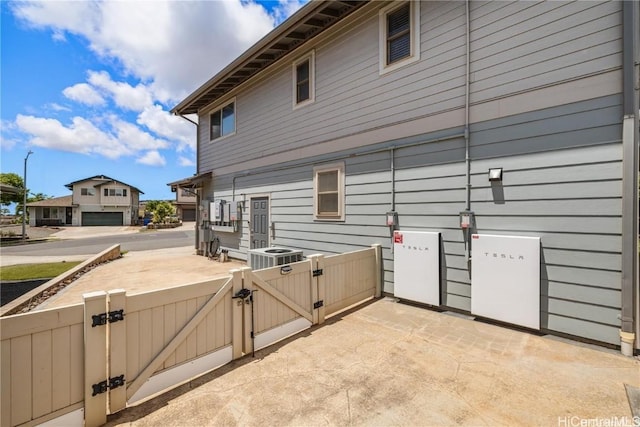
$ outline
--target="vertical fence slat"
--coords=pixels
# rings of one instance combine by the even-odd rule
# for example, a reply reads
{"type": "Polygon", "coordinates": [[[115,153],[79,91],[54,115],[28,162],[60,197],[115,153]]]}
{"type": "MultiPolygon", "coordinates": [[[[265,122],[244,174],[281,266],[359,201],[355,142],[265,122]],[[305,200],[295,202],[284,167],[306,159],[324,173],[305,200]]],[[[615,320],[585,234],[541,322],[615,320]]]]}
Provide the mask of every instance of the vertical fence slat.
{"type": "Polygon", "coordinates": [[[17,425],[31,420],[32,408],[32,399],[31,382],[32,372],[31,359],[32,355],[31,350],[31,335],[27,335],[11,339],[11,399],[12,403],[11,418],[11,425],[17,425]]]}
{"type": "Polygon", "coordinates": [[[69,393],[70,403],[82,402],[84,398],[84,324],[77,324],[72,326],[69,328],[70,338],[70,350],[69,365],[71,370],[69,379],[70,387],[69,393]]]}
{"type": "MultiPolygon", "coordinates": [[[[246,306],[243,311],[244,316],[243,323],[243,352],[246,354],[252,353],[253,349],[253,341],[251,337],[253,330],[253,321],[251,311],[252,306],[246,306]]],[[[243,287],[252,291],[254,289],[253,282],[253,273],[249,267],[245,267],[241,269],[243,277],[243,287]]]]}
{"type": "MultiPolygon", "coordinates": [[[[320,300],[319,296],[318,287],[318,277],[313,277],[313,272],[317,267],[318,262],[317,260],[318,254],[314,254],[309,256],[308,258],[311,263],[311,267],[309,273],[310,277],[311,291],[311,308],[315,302],[320,300]]],[[[312,309],[312,323],[315,325],[319,324],[319,310],[315,309],[312,309]]]]}
{"type": "Polygon", "coordinates": [[[92,327],[92,316],[107,312],[107,294],[104,290],[83,294],[85,313],[84,333],[85,353],[85,382],[84,393],[85,415],[85,427],[99,426],[106,423],[107,405],[107,393],[93,395],[92,385],[107,380],[107,350],[106,346],[107,330],[106,325],[92,327]]]}
{"type": "Polygon", "coordinates": [[[70,382],[71,374],[71,367],[70,363],[71,359],[70,327],[56,328],[52,332],[52,365],[54,368],[52,372],[52,409],[55,411],[71,404],[70,394],[71,386],[70,382]]]}
{"type": "Polygon", "coordinates": [[[52,412],[52,334],[51,330],[46,330],[32,335],[32,346],[35,351],[32,352],[32,390],[33,401],[32,418],[35,419],[52,412]]]}
{"type": "Polygon", "coordinates": [[[125,385],[111,390],[109,390],[109,405],[110,413],[114,413],[126,407],[126,381],[127,345],[127,330],[126,295],[126,291],[121,289],[109,291],[109,311],[123,310],[124,314],[124,320],[109,324],[109,377],[116,377],[121,375],[125,375],[125,385]]]}
{"type": "MultiPolygon", "coordinates": [[[[236,299],[232,299],[232,355],[233,359],[237,359],[241,357],[243,353],[243,301],[238,298],[236,299]]],[[[234,296],[243,288],[242,275],[242,270],[238,269],[234,269],[229,272],[232,276],[233,285],[232,286],[232,296],[234,296]]]]}
{"type": "Polygon", "coordinates": [[[318,324],[323,324],[325,320],[326,314],[326,290],[325,259],[324,255],[321,254],[316,257],[316,264],[314,268],[323,271],[323,274],[316,277],[317,299],[311,303],[318,301],[323,301],[323,305],[315,311],[317,311],[318,320],[318,324]]]}
{"type": "Polygon", "coordinates": [[[0,372],[3,372],[0,376],[0,395],[3,397],[0,400],[0,425],[5,426],[11,426],[11,410],[12,406],[11,385],[11,339],[1,340],[0,351],[0,372]]]}
{"type": "Polygon", "coordinates": [[[380,298],[382,294],[383,280],[383,269],[382,248],[382,244],[373,244],[372,246],[375,250],[375,278],[376,286],[375,297],[380,298]]]}

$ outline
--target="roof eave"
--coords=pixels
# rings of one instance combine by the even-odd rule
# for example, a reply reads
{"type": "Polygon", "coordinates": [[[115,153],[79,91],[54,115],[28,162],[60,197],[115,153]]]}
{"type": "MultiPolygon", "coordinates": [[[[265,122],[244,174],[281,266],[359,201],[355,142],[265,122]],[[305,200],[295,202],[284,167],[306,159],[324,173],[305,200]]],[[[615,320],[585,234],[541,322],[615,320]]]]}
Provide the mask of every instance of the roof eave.
{"type": "Polygon", "coordinates": [[[227,78],[232,78],[233,74],[242,71],[243,67],[248,66],[250,62],[258,60],[258,56],[265,54],[280,42],[292,36],[296,27],[303,26],[313,20],[314,15],[322,14],[333,6],[352,7],[342,16],[334,16],[335,19],[328,19],[317,32],[309,31],[310,35],[299,43],[293,42],[285,49],[286,53],[293,51],[300,45],[321,33],[367,2],[366,0],[359,1],[345,0],[340,1],[334,0],[315,0],[309,2],[281,24],[265,36],[236,59],[188,96],[170,111],[174,115],[196,114],[202,106],[196,105],[201,98],[205,96],[214,98],[210,103],[223,96],[234,88],[242,84],[256,74],[276,63],[283,54],[272,61],[258,67],[256,71],[251,73],[244,78],[238,77],[241,81],[227,84],[232,86],[226,89],[225,93],[216,97],[210,93],[214,89],[227,78]]]}

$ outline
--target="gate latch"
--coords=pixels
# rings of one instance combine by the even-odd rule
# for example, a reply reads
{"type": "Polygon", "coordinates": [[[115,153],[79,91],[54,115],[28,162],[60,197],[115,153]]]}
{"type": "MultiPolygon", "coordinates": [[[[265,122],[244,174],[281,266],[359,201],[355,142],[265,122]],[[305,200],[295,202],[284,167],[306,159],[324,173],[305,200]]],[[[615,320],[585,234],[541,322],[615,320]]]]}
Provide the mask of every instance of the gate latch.
{"type": "Polygon", "coordinates": [[[92,315],[92,327],[100,326],[105,325],[108,323],[112,323],[124,320],[124,309],[119,310],[111,311],[107,313],[103,313],[95,315],[92,315]]]}
{"type": "Polygon", "coordinates": [[[314,309],[319,309],[317,308],[323,307],[324,303],[323,300],[321,300],[316,302],[315,302],[313,306],[314,309]]]}
{"type": "Polygon", "coordinates": [[[243,288],[244,289],[240,289],[232,298],[236,298],[245,299],[251,295],[251,291],[249,289],[243,288]]]}
{"type": "Polygon", "coordinates": [[[317,270],[313,270],[312,275],[314,277],[320,276],[323,275],[323,269],[315,269],[317,270]]]}
{"type": "Polygon", "coordinates": [[[96,395],[104,393],[108,391],[108,389],[114,389],[125,385],[124,375],[120,375],[118,376],[109,378],[108,381],[106,380],[100,382],[92,385],[92,396],[96,396],[96,395]]]}

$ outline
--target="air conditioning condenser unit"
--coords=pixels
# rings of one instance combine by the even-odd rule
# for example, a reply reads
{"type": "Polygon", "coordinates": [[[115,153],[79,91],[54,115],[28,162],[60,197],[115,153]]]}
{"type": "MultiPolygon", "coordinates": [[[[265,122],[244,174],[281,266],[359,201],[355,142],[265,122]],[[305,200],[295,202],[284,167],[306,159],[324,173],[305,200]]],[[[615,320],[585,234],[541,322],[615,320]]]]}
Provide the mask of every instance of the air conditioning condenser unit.
{"type": "Polygon", "coordinates": [[[249,267],[255,270],[267,268],[276,266],[285,265],[303,260],[303,251],[279,247],[266,247],[268,248],[253,249],[249,250],[249,267]]]}

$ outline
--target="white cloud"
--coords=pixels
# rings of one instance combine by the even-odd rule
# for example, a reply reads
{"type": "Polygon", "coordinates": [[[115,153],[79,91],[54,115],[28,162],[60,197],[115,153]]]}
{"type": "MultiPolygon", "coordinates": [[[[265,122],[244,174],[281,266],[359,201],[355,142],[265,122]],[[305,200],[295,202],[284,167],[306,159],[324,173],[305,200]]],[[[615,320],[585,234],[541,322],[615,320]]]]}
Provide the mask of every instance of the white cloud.
{"type": "Polygon", "coordinates": [[[73,86],[68,87],[63,90],[63,95],[69,99],[80,103],[92,106],[97,105],[103,105],[105,102],[104,98],[91,86],[85,83],[80,83],[73,86]]]}
{"type": "Polygon", "coordinates": [[[6,120],[0,120],[0,148],[3,150],[9,150],[16,146],[18,142],[16,138],[13,135],[17,127],[14,122],[6,120]]]}
{"type": "MultiPolygon", "coordinates": [[[[263,7],[253,2],[240,0],[183,2],[170,1],[98,1],[92,2],[32,1],[16,2],[11,4],[14,14],[33,27],[50,29],[58,40],[63,39],[65,33],[80,35],[88,39],[92,50],[101,56],[118,60],[128,73],[142,80],[151,82],[156,98],[163,102],[177,102],[212,76],[273,28],[276,21],[263,7]]],[[[279,4],[275,14],[280,18],[299,5],[298,0],[279,4]]]]}
{"type": "Polygon", "coordinates": [[[122,120],[115,116],[111,116],[109,121],[114,131],[116,137],[120,144],[130,148],[132,150],[142,150],[166,148],[170,145],[167,140],[159,139],[154,137],[148,133],[143,131],[138,127],[131,123],[122,120]]]}
{"type": "Polygon", "coordinates": [[[28,135],[29,142],[33,145],[53,149],[84,154],[97,154],[111,159],[115,159],[125,156],[131,156],[143,151],[169,147],[169,143],[165,140],[156,138],[132,124],[124,121],[114,116],[107,117],[101,123],[109,129],[102,129],[92,122],[82,117],[74,117],[71,124],[66,126],[56,119],[17,115],[16,124],[20,131],[28,135]]]}
{"type": "Polygon", "coordinates": [[[89,83],[95,87],[100,89],[108,94],[114,100],[115,104],[124,109],[135,111],[141,111],[146,107],[152,105],[153,101],[151,91],[144,85],[139,83],[136,87],[124,82],[114,82],[108,72],[104,71],[96,72],[90,70],[88,79],[89,83]]]}
{"type": "Polygon", "coordinates": [[[195,166],[195,162],[193,159],[187,158],[183,156],[180,156],[178,160],[179,165],[184,167],[188,167],[195,166]]]}
{"type": "Polygon", "coordinates": [[[66,127],[59,121],[55,119],[18,115],[16,119],[16,123],[19,129],[30,136],[30,143],[36,146],[85,154],[98,153],[110,158],[116,158],[126,154],[131,154],[126,148],[122,146],[112,137],[95,126],[89,121],[81,117],[74,117],[70,126],[66,127]]]}
{"type": "Polygon", "coordinates": [[[68,112],[72,111],[71,108],[55,103],[51,103],[46,106],[50,109],[58,112],[63,111],[68,112]]]}
{"type": "Polygon", "coordinates": [[[166,164],[166,160],[160,155],[158,151],[152,150],[154,151],[149,151],[145,154],[137,159],[136,162],[137,163],[143,164],[151,166],[163,166],[166,164]]]}
{"type": "Polygon", "coordinates": [[[281,23],[294,13],[308,1],[305,0],[278,0],[278,5],[273,9],[273,13],[276,25],[281,23]]]}
{"type": "MultiPolygon", "coordinates": [[[[91,50],[118,71],[87,70],[87,81],[65,88],[62,95],[73,101],[94,107],[91,112],[102,116],[88,118],[76,116],[67,125],[55,119],[40,117],[36,110],[16,118],[16,129],[27,135],[22,140],[37,146],[92,155],[101,155],[112,159],[124,156],[139,156],[137,162],[150,165],[164,165],[166,161],[157,150],[171,148],[182,154],[177,162],[183,166],[194,166],[191,156],[196,152],[196,129],[194,125],[169,113],[163,106],[175,104],[210,78],[303,4],[300,0],[280,0],[271,15],[260,5],[251,0],[189,1],[160,0],[156,1],[62,1],[27,0],[8,3],[15,16],[31,28],[50,30],[55,41],[64,42],[72,35],[87,39],[91,50]],[[112,115],[108,110],[113,104],[124,110],[137,113],[137,124],[112,115]]],[[[3,148],[16,144],[4,136],[2,140],[3,148]]]]}
{"type": "Polygon", "coordinates": [[[181,118],[171,114],[156,103],[155,105],[145,108],[138,116],[137,123],[144,126],[157,135],[165,138],[169,140],[178,142],[177,150],[182,151],[187,147],[195,152],[196,148],[196,126],[181,118]]]}

